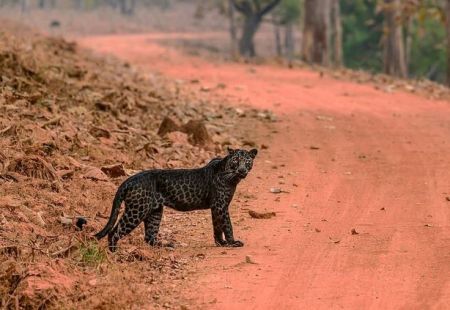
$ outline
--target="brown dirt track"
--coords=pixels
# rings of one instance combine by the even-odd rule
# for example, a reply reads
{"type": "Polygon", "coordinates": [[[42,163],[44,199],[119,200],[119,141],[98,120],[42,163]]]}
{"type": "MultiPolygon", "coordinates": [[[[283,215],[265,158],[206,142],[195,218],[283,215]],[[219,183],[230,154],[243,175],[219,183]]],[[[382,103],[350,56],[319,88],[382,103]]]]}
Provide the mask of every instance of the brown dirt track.
{"type": "MultiPolygon", "coordinates": [[[[80,39],[81,44],[101,52],[111,53],[143,68],[186,81],[193,81],[191,87],[207,91],[218,98],[226,98],[230,101],[273,110],[280,117],[271,130],[264,128],[258,129],[257,142],[268,146],[258,159],[252,176],[241,185],[247,194],[249,209],[260,211],[275,211],[277,215],[267,220],[235,218],[235,234],[246,243],[243,249],[209,248],[207,259],[200,261],[198,279],[184,291],[185,296],[201,308],[226,309],[322,309],[341,308],[404,309],[446,308],[450,302],[450,231],[449,226],[450,206],[449,197],[450,107],[449,102],[434,100],[400,91],[388,92],[375,89],[374,85],[365,85],[334,79],[308,70],[290,69],[267,65],[255,66],[205,61],[156,44],[151,35],[95,37],[80,39]],[[268,190],[278,186],[289,193],[273,194],[268,190]]],[[[245,211],[238,199],[233,206],[245,211]]]]}

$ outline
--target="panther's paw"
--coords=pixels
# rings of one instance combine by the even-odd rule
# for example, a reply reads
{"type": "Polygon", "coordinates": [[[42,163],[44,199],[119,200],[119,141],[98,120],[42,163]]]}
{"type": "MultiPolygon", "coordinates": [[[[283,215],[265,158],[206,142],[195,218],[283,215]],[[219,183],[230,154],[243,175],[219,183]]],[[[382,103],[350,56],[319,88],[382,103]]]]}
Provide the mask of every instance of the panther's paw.
{"type": "Polygon", "coordinates": [[[244,243],[238,240],[235,240],[227,244],[228,247],[243,247],[244,243]]]}
{"type": "Polygon", "coordinates": [[[227,246],[227,242],[225,240],[221,239],[215,239],[215,242],[216,246],[227,246]]]}

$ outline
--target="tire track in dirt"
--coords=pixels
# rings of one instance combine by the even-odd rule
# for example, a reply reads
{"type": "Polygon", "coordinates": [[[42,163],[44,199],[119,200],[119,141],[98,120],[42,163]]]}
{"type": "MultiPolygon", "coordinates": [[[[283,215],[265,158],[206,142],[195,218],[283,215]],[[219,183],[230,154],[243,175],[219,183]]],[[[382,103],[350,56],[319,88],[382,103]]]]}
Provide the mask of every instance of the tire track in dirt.
{"type": "Polygon", "coordinates": [[[450,103],[431,100],[401,92],[389,93],[375,90],[373,86],[335,80],[307,70],[294,70],[266,65],[256,66],[215,62],[209,63],[157,45],[145,35],[84,38],[80,43],[102,52],[112,53],[145,69],[156,70],[173,78],[200,81],[200,85],[211,88],[211,96],[226,97],[236,102],[274,110],[280,117],[280,122],[274,124],[275,135],[270,139],[270,129],[259,129],[258,141],[269,145],[269,149],[262,152],[249,179],[244,183],[240,192],[255,195],[256,199],[250,202],[250,209],[276,211],[278,216],[269,220],[252,220],[241,216],[246,212],[235,202],[232,207],[241,211],[235,234],[247,243],[243,249],[212,248],[198,269],[197,279],[184,293],[200,308],[229,309],[254,309],[407,308],[445,308],[450,301],[450,229],[449,225],[450,205],[444,197],[449,196],[449,169],[450,103]],[[276,196],[267,191],[277,185],[281,179],[290,193],[276,196]],[[245,263],[245,256],[250,256],[257,264],[245,263]],[[221,82],[227,87],[214,88],[221,82]],[[352,228],[359,234],[351,235],[352,228]]]}

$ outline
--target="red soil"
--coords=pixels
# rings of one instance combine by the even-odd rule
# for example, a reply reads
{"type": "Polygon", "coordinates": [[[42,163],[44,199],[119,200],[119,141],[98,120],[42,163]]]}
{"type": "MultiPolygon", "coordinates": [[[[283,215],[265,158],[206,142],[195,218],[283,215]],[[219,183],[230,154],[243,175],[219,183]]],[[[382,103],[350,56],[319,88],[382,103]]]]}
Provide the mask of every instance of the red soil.
{"type": "MultiPolygon", "coordinates": [[[[245,247],[237,249],[211,248],[198,268],[197,281],[184,293],[202,308],[233,309],[313,309],[348,308],[366,309],[407,308],[446,308],[450,302],[450,204],[449,174],[450,132],[450,103],[432,100],[402,92],[387,93],[366,85],[333,79],[308,70],[291,69],[267,65],[252,66],[248,65],[205,61],[156,44],[152,35],[95,37],[80,39],[81,44],[101,52],[111,53],[149,71],[158,71],[173,78],[200,81],[192,86],[211,92],[212,96],[271,110],[280,117],[274,125],[275,131],[257,127],[257,141],[268,146],[257,159],[252,175],[243,183],[241,193],[247,194],[249,209],[257,211],[276,211],[276,216],[269,219],[234,218],[236,236],[245,242],[245,247]],[[289,193],[274,194],[269,191],[271,187],[279,187],[289,193]]],[[[242,208],[240,201],[234,201],[233,208],[242,208]]]]}

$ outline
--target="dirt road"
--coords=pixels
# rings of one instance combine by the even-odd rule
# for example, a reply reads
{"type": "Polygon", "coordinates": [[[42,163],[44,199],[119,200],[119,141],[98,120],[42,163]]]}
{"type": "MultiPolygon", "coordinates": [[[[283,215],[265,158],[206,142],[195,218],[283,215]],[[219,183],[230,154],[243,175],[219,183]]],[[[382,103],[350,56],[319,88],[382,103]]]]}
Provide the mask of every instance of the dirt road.
{"type": "Polygon", "coordinates": [[[280,117],[273,130],[263,129],[257,135],[257,141],[269,147],[261,151],[252,175],[242,186],[243,197],[233,203],[233,208],[243,208],[240,202],[248,199],[249,209],[260,211],[274,211],[277,215],[273,218],[265,220],[235,217],[235,235],[247,244],[240,249],[213,248],[199,265],[197,279],[185,292],[200,308],[225,309],[399,309],[447,308],[450,303],[450,174],[450,103],[430,100],[402,92],[387,93],[376,89],[371,85],[362,85],[319,76],[316,72],[263,65],[256,66],[205,61],[159,45],[151,35],[84,38],[79,43],[101,52],[111,53],[152,72],[158,71],[167,76],[193,82],[189,87],[200,88],[220,98],[225,97],[235,103],[270,109],[280,117]],[[274,194],[269,192],[271,187],[278,187],[288,193],[274,194]]]}

